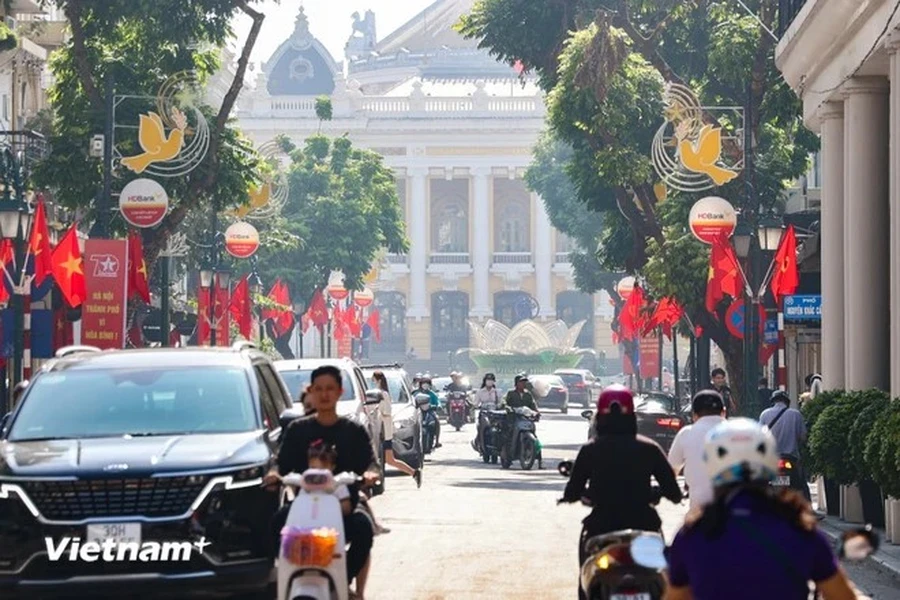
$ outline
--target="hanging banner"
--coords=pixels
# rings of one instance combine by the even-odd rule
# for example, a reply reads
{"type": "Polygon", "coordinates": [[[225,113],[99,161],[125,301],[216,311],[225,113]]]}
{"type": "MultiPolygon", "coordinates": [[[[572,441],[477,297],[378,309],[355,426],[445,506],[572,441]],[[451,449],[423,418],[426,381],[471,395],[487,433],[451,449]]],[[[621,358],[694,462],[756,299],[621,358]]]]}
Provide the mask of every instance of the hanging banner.
{"type": "Polygon", "coordinates": [[[660,363],[659,344],[659,339],[655,330],[649,334],[641,338],[640,343],[640,363],[639,368],[642,379],[654,378],[659,376],[660,363]]]}
{"type": "Polygon", "coordinates": [[[85,281],[87,295],[82,308],[82,326],[81,338],[84,343],[104,349],[120,349],[125,348],[127,292],[127,242],[122,240],[87,239],[85,243],[84,255],[85,281]]]}
{"type": "Polygon", "coordinates": [[[169,200],[165,189],[157,182],[150,179],[142,178],[133,180],[125,185],[119,196],[119,209],[124,219],[130,224],[139,228],[152,228],[161,222],[167,213],[169,200]]]}
{"type": "Polygon", "coordinates": [[[710,196],[701,199],[692,206],[689,217],[690,228],[694,236],[699,240],[707,244],[712,244],[715,238],[724,233],[727,237],[731,236],[735,229],[737,221],[737,215],[733,206],[725,199],[719,197],[710,196]]]}
{"type": "Polygon", "coordinates": [[[259,233],[253,225],[245,222],[236,222],[227,228],[225,235],[225,248],[228,253],[237,258],[248,258],[254,254],[258,249],[260,245],[259,233]]]}

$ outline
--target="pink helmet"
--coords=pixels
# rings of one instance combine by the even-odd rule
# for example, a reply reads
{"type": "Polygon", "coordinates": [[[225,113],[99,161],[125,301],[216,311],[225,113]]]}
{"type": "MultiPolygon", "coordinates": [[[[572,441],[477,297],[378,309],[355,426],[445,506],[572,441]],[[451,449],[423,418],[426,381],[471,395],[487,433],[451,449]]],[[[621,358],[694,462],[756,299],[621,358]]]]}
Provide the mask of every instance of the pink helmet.
{"type": "Polygon", "coordinates": [[[630,389],[622,385],[614,384],[603,389],[600,394],[597,403],[597,414],[610,414],[612,405],[619,405],[622,414],[634,414],[634,404],[633,395],[630,389]]]}

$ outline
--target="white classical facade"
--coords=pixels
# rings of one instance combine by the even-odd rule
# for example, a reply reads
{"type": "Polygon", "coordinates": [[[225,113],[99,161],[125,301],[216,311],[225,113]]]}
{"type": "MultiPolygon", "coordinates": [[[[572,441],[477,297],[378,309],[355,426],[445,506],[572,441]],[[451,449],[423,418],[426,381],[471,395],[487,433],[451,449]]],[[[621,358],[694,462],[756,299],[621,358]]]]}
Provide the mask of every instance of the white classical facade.
{"type": "Polygon", "coordinates": [[[514,70],[496,61],[452,29],[455,21],[474,4],[472,0],[440,0],[381,41],[376,38],[374,14],[356,18],[344,63],[338,63],[310,32],[310,26],[301,8],[293,34],[256,73],[256,83],[239,98],[238,125],[258,145],[285,133],[297,143],[319,130],[333,136],[347,135],[357,145],[379,152],[395,173],[411,246],[408,256],[391,256],[376,285],[376,302],[382,314],[382,343],[373,347],[373,356],[395,356],[412,348],[419,359],[437,361],[442,368],[449,352],[469,345],[468,319],[496,318],[511,325],[532,315],[539,319],[587,320],[578,344],[615,356],[609,325],[614,313],[606,293],[591,296],[575,291],[567,239],[553,228],[541,199],[527,189],[522,176],[532,160],[532,149],[544,127],[545,107],[541,92],[533,81],[520,82],[514,70]],[[315,115],[315,97],[325,94],[333,99],[333,120],[320,124],[315,115]]]}
{"type": "Polygon", "coordinates": [[[784,30],[776,51],[776,64],[802,101],[805,124],[821,136],[821,244],[823,377],[827,388],[862,389],[876,387],[900,396],[900,184],[900,35],[897,2],[886,0],[851,2],[811,0],[794,3],[795,14],[784,30]]]}

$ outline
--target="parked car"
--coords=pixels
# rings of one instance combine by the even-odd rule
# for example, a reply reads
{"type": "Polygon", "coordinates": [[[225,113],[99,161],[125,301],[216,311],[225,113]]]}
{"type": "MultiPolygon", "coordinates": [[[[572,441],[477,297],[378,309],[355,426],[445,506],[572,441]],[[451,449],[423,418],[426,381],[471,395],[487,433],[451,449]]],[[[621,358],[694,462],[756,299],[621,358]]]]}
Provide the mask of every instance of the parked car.
{"type": "Polygon", "coordinates": [[[558,375],[531,375],[529,378],[534,394],[536,402],[541,409],[547,407],[556,408],[560,410],[562,414],[567,414],[568,410],[569,394],[568,390],[562,378],[558,375]]]}
{"type": "Polygon", "coordinates": [[[601,388],[600,383],[590,371],[585,369],[557,369],[554,374],[560,376],[567,386],[569,393],[569,401],[573,403],[579,404],[586,408],[590,407],[596,400],[601,388]]]}
{"type": "MultiPolygon", "coordinates": [[[[367,382],[359,366],[351,359],[297,359],[276,361],[274,365],[290,393],[292,398],[298,399],[303,388],[309,385],[312,373],[317,368],[324,365],[333,365],[341,371],[343,394],[337,405],[338,415],[353,419],[365,427],[370,437],[374,455],[378,462],[378,467],[383,476],[384,457],[383,452],[383,431],[381,413],[378,406],[366,406],[367,382]]],[[[377,495],[383,492],[384,479],[382,475],[380,484],[373,489],[377,495]]]]}
{"type": "Polygon", "coordinates": [[[398,365],[363,365],[362,370],[369,388],[376,387],[371,375],[377,370],[382,370],[387,380],[392,401],[391,412],[394,428],[394,432],[392,444],[394,455],[414,468],[421,468],[424,464],[424,457],[422,441],[422,413],[415,405],[409,385],[410,380],[407,372],[398,365]]]}
{"type": "Polygon", "coordinates": [[[84,346],[62,349],[34,375],[14,411],[0,420],[0,596],[6,600],[60,592],[94,598],[101,593],[131,596],[137,588],[156,597],[197,592],[264,593],[272,575],[270,520],[278,506],[278,496],[261,488],[262,476],[274,466],[283,428],[303,413],[292,406],[291,397],[265,354],[244,341],[231,348],[143,349],[101,352],[84,346]],[[51,561],[46,538],[61,544],[67,538],[104,544],[111,539],[115,553],[144,552],[153,550],[151,542],[172,544],[183,560],[104,560],[84,561],[83,554],[51,561]],[[194,544],[204,541],[209,545],[197,549],[194,544]]]}

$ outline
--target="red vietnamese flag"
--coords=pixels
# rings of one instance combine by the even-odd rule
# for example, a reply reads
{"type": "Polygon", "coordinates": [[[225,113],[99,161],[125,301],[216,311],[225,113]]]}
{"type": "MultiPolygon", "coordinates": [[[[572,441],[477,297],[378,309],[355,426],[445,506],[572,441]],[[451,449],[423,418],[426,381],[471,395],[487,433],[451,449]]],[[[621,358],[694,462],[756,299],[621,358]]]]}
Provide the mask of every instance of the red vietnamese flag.
{"type": "Polygon", "coordinates": [[[237,325],[241,335],[245,338],[249,340],[252,333],[252,317],[250,293],[248,279],[250,275],[245,275],[234,288],[229,306],[229,312],[237,325]]]}
{"type": "Polygon", "coordinates": [[[2,268],[0,275],[4,279],[0,284],[0,303],[4,303],[9,301],[11,297],[11,292],[14,286],[13,281],[13,274],[15,271],[15,255],[12,240],[7,238],[0,240],[0,268],[2,268]]]}
{"type": "Polygon", "coordinates": [[[620,326],[620,335],[622,339],[629,340],[635,339],[639,334],[642,328],[644,320],[642,313],[644,306],[644,299],[643,292],[640,286],[636,284],[632,292],[628,297],[623,307],[619,322],[620,326]]]}
{"type": "Polygon", "coordinates": [[[52,253],[43,198],[38,199],[36,207],[28,245],[28,253],[34,260],[34,276],[36,286],[40,286],[47,277],[53,275],[53,266],[52,253]]]}
{"type": "Polygon", "coordinates": [[[216,346],[228,346],[230,343],[230,321],[229,316],[230,294],[230,290],[219,282],[217,275],[215,311],[216,341],[216,346]]]}
{"type": "Polygon", "coordinates": [[[73,224],[59,242],[52,254],[52,269],[54,280],[70,306],[75,308],[81,305],[86,296],[86,288],[82,257],[78,242],[76,224],[73,224]]]}
{"type": "Polygon", "coordinates": [[[309,323],[315,326],[321,332],[329,320],[328,309],[322,291],[317,289],[313,296],[306,314],[309,323]]]}
{"type": "Polygon", "coordinates": [[[368,318],[367,323],[371,330],[374,337],[375,341],[380,343],[381,339],[380,326],[380,314],[377,309],[373,309],[370,313],[368,318]]]}
{"type": "Polygon", "coordinates": [[[342,340],[345,336],[344,327],[345,329],[345,318],[342,310],[340,304],[336,304],[333,310],[332,321],[332,326],[334,338],[337,340],[342,340]]]}
{"type": "Polygon", "coordinates": [[[705,303],[708,312],[714,313],[719,302],[727,295],[737,299],[740,295],[740,280],[737,257],[727,238],[724,234],[714,238],[711,251],[705,303]]]}
{"type": "Polygon", "coordinates": [[[295,324],[295,317],[292,311],[290,294],[287,285],[279,278],[274,284],[269,293],[268,298],[283,307],[263,310],[263,320],[274,319],[275,332],[278,337],[282,337],[287,333],[292,330],[295,324]]]}
{"type": "Polygon", "coordinates": [[[132,298],[136,295],[141,298],[144,302],[149,304],[151,300],[149,286],[147,269],[143,251],[141,234],[135,231],[128,233],[128,285],[132,298]]]}
{"type": "Polygon", "coordinates": [[[357,308],[351,305],[345,315],[346,323],[351,336],[357,339],[361,337],[362,329],[360,315],[357,308]]]}
{"type": "Polygon", "coordinates": [[[657,327],[662,327],[664,334],[671,339],[672,335],[672,327],[677,324],[683,315],[683,310],[676,301],[668,297],[664,297],[658,303],[644,330],[645,335],[651,330],[657,327]]]}
{"type": "Polygon", "coordinates": [[[54,313],[54,325],[53,344],[54,350],[59,350],[60,348],[74,344],[73,326],[72,322],[68,321],[66,317],[67,310],[65,306],[60,306],[54,313]]]}
{"type": "Polygon", "coordinates": [[[794,294],[800,284],[796,253],[796,238],[793,225],[789,225],[780,243],[774,258],[774,271],[771,282],[771,290],[777,304],[781,296],[794,294]]]}
{"type": "Polygon", "coordinates": [[[211,335],[211,320],[210,307],[211,288],[200,287],[197,294],[198,304],[197,344],[203,346],[209,343],[211,335]]]}

